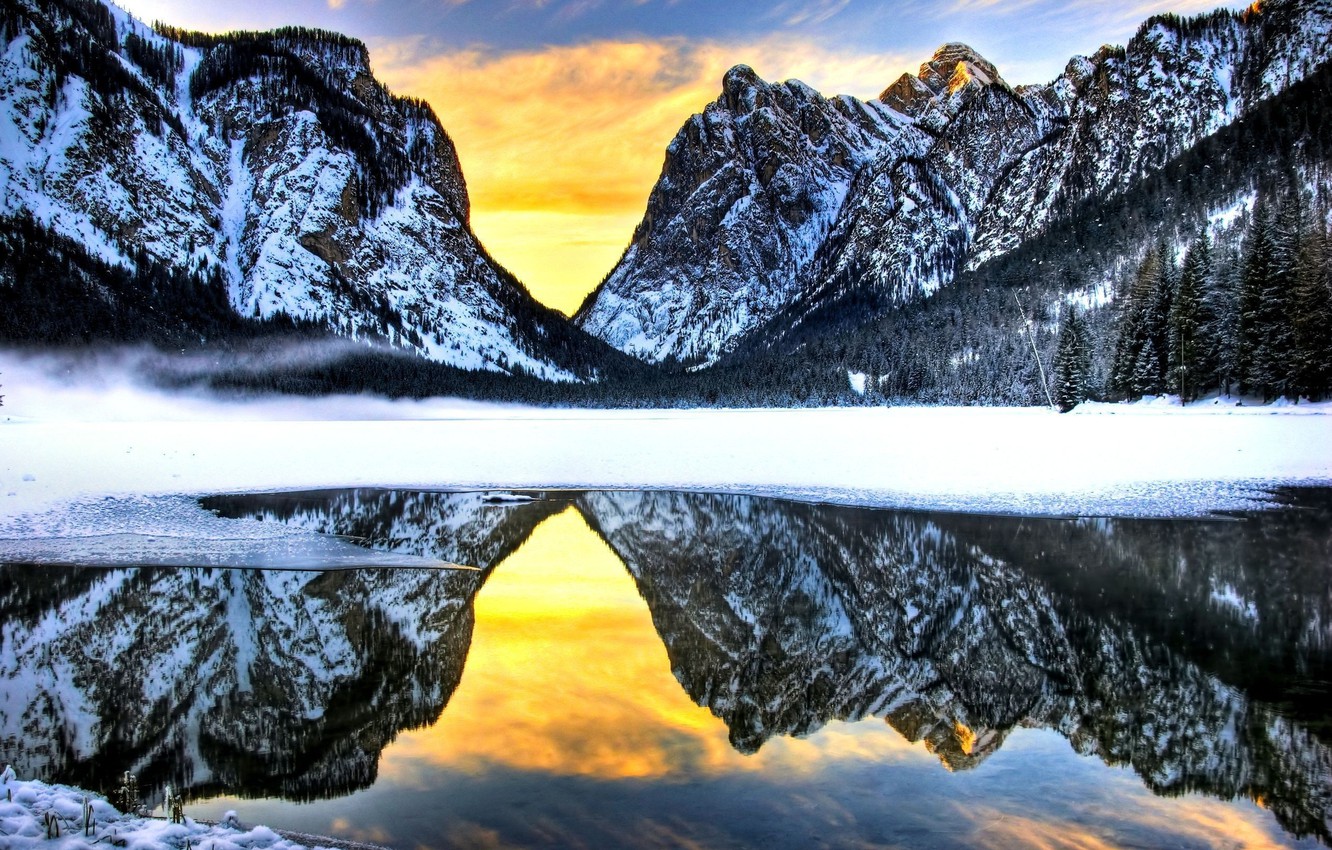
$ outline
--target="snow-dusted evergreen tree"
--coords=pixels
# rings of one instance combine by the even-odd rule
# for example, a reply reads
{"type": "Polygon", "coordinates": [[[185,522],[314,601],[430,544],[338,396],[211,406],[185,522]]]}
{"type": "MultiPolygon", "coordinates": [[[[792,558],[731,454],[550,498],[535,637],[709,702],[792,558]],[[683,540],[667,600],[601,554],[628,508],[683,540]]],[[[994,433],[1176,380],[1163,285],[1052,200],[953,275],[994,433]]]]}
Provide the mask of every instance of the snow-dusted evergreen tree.
{"type": "Polygon", "coordinates": [[[1191,401],[1197,398],[1206,380],[1204,364],[1205,353],[1214,347],[1204,336],[1208,326],[1204,314],[1204,295],[1208,288],[1212,270],[1210,242],[1204,230],[1189,248],[1175,291],[1170,313],[1171,388],[1178,392],[1183,401],[1191,401]]]}
{"type": "Polygon", "coordinates": [[[1090,346],[1085,325],[1077,314],[1070,310],[1061,330],[1054,363],[1055,377],[1055,402],[1061,412],[1067,412],[1090,396],[1090,346]]]}
{"type": "Polygon", "coordinates": [[[1161,259],[1160,275],[1155,282],[1148,314],[1147,333],[1155,351],[1153,393],[1167,392],[1171,387],[1170,381],[1172,344],[1171,339],[1172,332],[1170,320],[1180,271],[1176,264],[1173,251],[1163,237],[1158,243],[1156,250],[1161,259]]]}
{"type": "Polygon", "coordinates": [[[1285,252],[1280,245],[1276,218],[1270,203],[1260,202],[1246,238],[1241,279],[1240,328],[1240,364],[1243,390],[1260,394],[1266,399],[1276,398],[1286,390],[1292,344],[1287,299],[1290,268],[1283,260],[1285,252]]]}
{"type": "Polygon", "coordinates": [[[1169,295],[1162,291],[1168,289],[1171,282],[1163,244],[1158,244],[1149,250],[1140,265],[1130,288],[1124,297],[1110,379],[1111,395],[1122,398],[1131,398],[1162,391],[1165,371],[1158,340],[1168,340],[1169,295]]]}
{"type": "Polygon", "coordinates": [[[1216,267],[1204,281],[1202,296],[1202,323],[1201,332],[1205,347],[1202,353],[1202,362],[1205,372],[1201,383],[1203,387],[1218,389],[1228,394],[1240,380],[1240,334],[1239,285],[1238,274],[1240,267],[1239,256],[1232,251],[1216,259],[1216,267]]]}
{"type": "Polygon", "coordinates": [[[1301,241],[1292,296],[1293,352],[1291,360],[1291,380],[1293,391],[1297,396],[1315,399],[1326,397],[1332,389],[1332,241],[1321,219],[1309,228],[1301,241]]]}
{"type": "Polygon", "coordinates": [[[1159,374],[1160,356],[1152,339],[1148,338],[1143,345],[1138,354],[1132,375],[1131,396],[1136,397],[1158,394],[1162,389],[1159,374]]]}

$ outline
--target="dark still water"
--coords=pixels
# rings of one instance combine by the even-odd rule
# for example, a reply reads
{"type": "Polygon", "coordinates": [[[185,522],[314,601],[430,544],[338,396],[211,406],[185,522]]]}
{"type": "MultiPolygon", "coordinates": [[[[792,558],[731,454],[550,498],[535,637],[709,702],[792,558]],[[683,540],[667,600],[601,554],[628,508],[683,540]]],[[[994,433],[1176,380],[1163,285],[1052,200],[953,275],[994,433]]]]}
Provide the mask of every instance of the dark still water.
{"type": "Polygon", "coordinates": [[[1332,492],[1301,491],[1284,510],[1216,521],[1062,520],[858,510],[744,497],[652,492],[538,493],[533,501],[494,503],[477,494],[358,491],[205,499],[212,511],[338,533],[367,546],[476,566],[480,572],[399,569],[320,571],[0,567],[0,754],[24,775],[106,789],[127,768],[158,801],[164,784],[187,788],[187,815],[215,818],[234,808],[245,822],[411,847],[1027,847],[1040,848],[1328,846],[1332,814],[1332,492]]]}

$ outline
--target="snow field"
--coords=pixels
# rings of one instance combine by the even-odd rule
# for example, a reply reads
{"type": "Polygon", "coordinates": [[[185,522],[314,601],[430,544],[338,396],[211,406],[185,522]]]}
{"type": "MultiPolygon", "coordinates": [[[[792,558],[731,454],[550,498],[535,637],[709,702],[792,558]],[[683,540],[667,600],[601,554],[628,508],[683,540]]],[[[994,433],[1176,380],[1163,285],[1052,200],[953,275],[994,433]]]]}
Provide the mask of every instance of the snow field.
{"type": "Polygon", "coordinates": [[[78,499],[361,486],[467,489],[507,488],[678,489],[755,493],[881,506],[1037,513],[1192,514],[1234,506],[1224,492],[1278,484],[1332,482],[1332,420],[1320,415],[1167,415],[1130,408],[1063,417],[1041,409],[886,408],[791,411],[454,411],[449,419],[385,420],[256,420],[4,423],[0,448],[0,519],[78,499]]]}
{"type": "MultiPolygon", "coordinates": [[[[548,410],[434,402],[397,404],[360,398],[235,404],[157,397],[142,405],[147,419],[125,419],[132,406],[108,393],[107,420],[99,420],[93,399],[80,389],[67,416],[52,397],[32,401],[41,418],[23,418],[25,398],[10,387],[11,400],[0,416],[0,536],[39,535],[75,512],[70,506],[105,499],[368,486],[439,489],[675,489],[747,493],[875,506],[1044,514],[1187,515],[1251,506],[1260,489],[1283,484],[1332,484],[1332,419],[1328,405],[1256,408],[1093,405],[1064,416],[1045,409],[961,408],[857,408],[797,410],[686,410],[652,411],[548,410]]],[[[124,513],[103,510],[84,513],[109,516],[124,531],[124,513]]]]}

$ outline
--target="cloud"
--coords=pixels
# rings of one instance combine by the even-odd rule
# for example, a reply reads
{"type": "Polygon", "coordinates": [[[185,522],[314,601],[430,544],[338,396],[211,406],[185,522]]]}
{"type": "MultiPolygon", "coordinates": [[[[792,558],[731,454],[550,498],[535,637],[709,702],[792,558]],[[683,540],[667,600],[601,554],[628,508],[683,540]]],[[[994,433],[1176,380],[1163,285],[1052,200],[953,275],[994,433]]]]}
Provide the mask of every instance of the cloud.
{"type": "Polygon", "coordinates": [[[815,26],[825,23],[850,5],[850,0],[805,0],[798,2],[791,1],[778,4],[770,13],[768,17],[781,22],[787,27],[815,26]]]}
{"type": "Polygon", "coordinates": [[[569,312],[615,262],[629,239],[663,163],[664,149],[686,119],[718,96],[724,71],[742,61],[773,80],[798,78],[825,92],[876,93],[914,63],[896,55],[828,49],[793,37],[773,37],[749,43],[694,42],[679,38],[605,40],[516,51],[498,51],[481,46],[449,51],[422,38],[370,42],[377,75],[398,93],[422,97],[431,103],[458,147],[472,200],[474,226],[485,242],[543,300],[569,312]]]}
{"type": "Polygon", "coordinates": [[[1040,5],[1043,0],[954,0],[950,5],[940,7],[940,13],[953,14],[983,12],[996,12],[1000,14],[1015,14],[1026,10],[1033,6],[1040,5]]]}
{"type": "Polygon", "coordinates": [[[1121,845],[1123,833],[1149,833],[1162,846],[1224,847],[1239,850],[1272,850],[1285,844],[1279,826],[1255,807],[1196,795],[1173,798],[1156,797],[1133,783],[1126,786],[1114,784],[1105,787],[1103,799],[1088,800],[1078,806],[1069,820],[1050,815],[1034,816],[982,806],[959,809],[959,815],[971,819],[979,828],[967,841],[980,850],[1021,847],[1037,850],[1110,850],[1121,845]],[[1117,835],[1105,829],[1103,824],[1118,822],[1122,831],[1117,835]]]}

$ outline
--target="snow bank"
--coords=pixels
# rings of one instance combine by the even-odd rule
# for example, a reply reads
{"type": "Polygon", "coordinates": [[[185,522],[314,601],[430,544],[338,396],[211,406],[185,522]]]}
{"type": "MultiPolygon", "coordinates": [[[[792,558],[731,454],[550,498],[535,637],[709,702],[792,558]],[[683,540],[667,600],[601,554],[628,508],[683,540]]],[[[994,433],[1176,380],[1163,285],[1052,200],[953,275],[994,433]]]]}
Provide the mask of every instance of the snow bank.
{"type": "Polygon", "coordinates": [[[131,534],[222,540],[253,536],[243,520],[226,527],[182,497],[215,493],[354,487],[487,490],[644,488],[746,493],[874,506],[1033,514],[1190,515],[1254,507],[1272,486],[1332,484],[1332,405],[1255,406],[1222,399],[1182,409],[1165,399],[1138,405],[1087,405],[1065,416],[1045,409],[900,407],[799,410],[594,411],[523,408],[442,401],[406,403],[357,398],[226,403],[200,396],[161,394],[118,381],[52,384],[0,356],[5,406],[0,411],[0,539],[34,541],[131,534]]]}
{"type": "MultiPolygon", "coordinates": [[[[104,799],[83,790],[61,785],[48,785],[39,781],[9,781],[0,797],[0,845],[10,850],[86,850],[98,846],[126,847],[130,850],[176,850],[189,846],[214,850],[304,850],[308,846],[286,838],[264,826],[246,827],[200,824],[187,817],[181,825],[167,821],[121,814],[104,799]],[[91,804],[92,835],[84,835],[84,799],[91,804]],[[47,839],[51,821],[60,834],[58,838],[47,839]]],[[[348,846],[341,842],[333,841],[334,848],[348,846]]],[[[315,844],[310,847],[330,846],[315,844]]]]}

